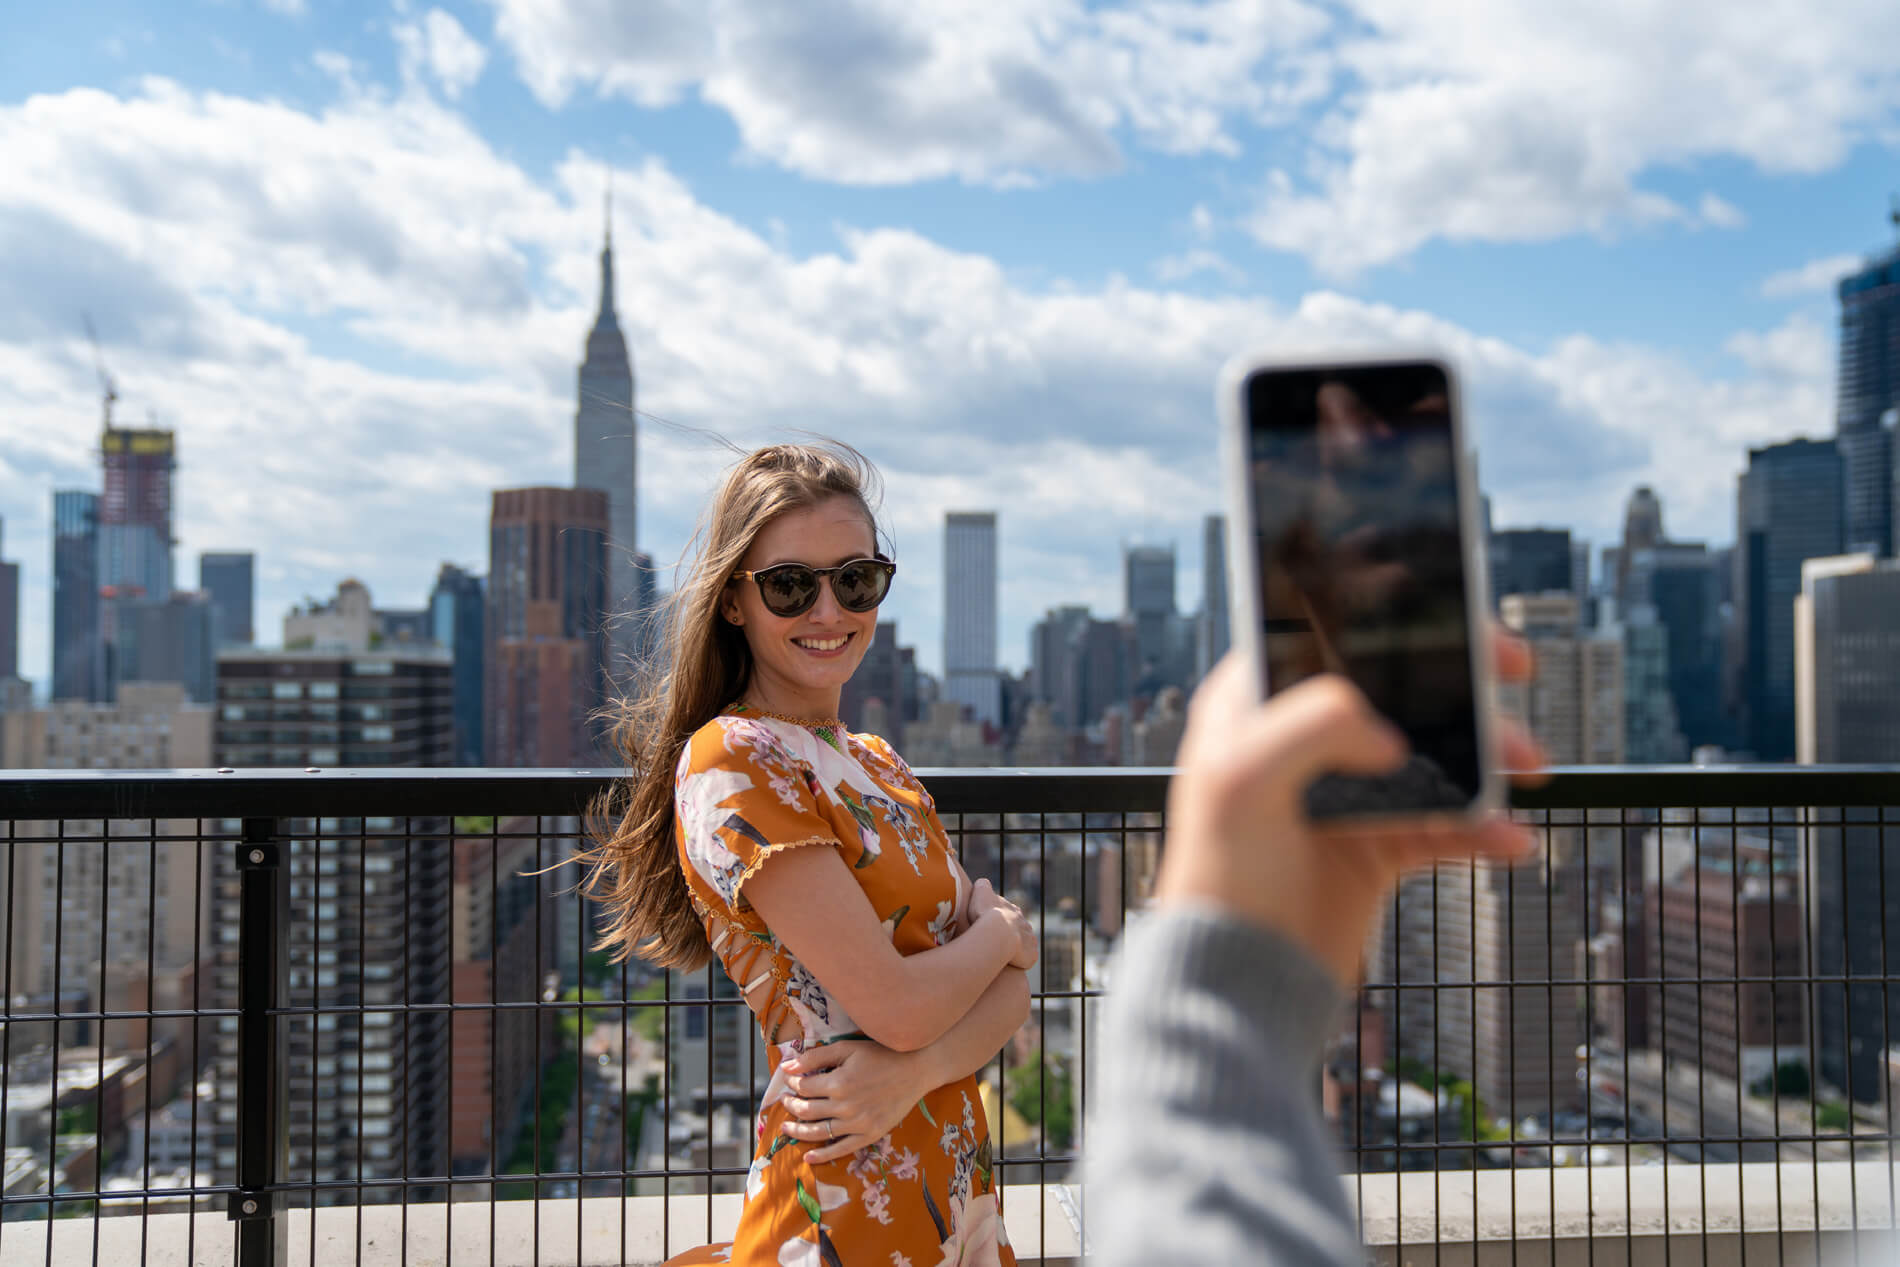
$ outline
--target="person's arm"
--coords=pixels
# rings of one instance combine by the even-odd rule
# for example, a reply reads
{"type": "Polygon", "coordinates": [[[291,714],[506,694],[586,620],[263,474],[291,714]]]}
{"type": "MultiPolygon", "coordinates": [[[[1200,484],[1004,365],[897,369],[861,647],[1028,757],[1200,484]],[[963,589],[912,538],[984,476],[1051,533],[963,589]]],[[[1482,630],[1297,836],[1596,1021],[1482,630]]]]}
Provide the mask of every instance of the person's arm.
{"type": "Polygon", "coordinates": [[[1034,963],[1035,935],[1020,911],[1007,903],[981,900],[988,886],[982,883],[972,902],[973,919],[967,931],[946,944],[908,956],[898,952],[865,893],[835,849],[811,845],[774,852],[744,883],[745,898],[773,932],[869,1039],[899,1052],[916,1052],[945,1035],[977,1002],[1011,963],[1034,963]]]}
{"type": "Polygon", "coordinates": [[[880,1139],[904,1119],[928,1092],[981,1070],[1020,1028],[1029,1014],[1030,992],[1026,972],[1009,967],[994,980],[971,1009],[937,1040],[916,1052],[898,1052],[874,1043],[845,1041],[808,1049],[780,1065],[790,1077],[790,1094],[784,1102],[792,1116],[783,1131],[792,1138],[816,1145],[806,1159],[813,1165],[848,1156],[880,1139]]]}
{"type": "Polygon", "coordinates": [[[1280,1267],[1347,1267],[1362,1260],[1336,1153],[1316,1103],[1318,1059],[1343,995],[1319,963],[1288,940],[1207,906],[1154,911],[1131,928],[1119,959],[1099,1039],[1104,1057],[1087,1138],[1085,1212],[1088,1244],[1099,1266],[1262,1262],[1280,1267]]]}
{"type": "MultiPolygon", "coordinates": [[[[1210,674],[1193,701],[1168,799],[1167,836],[1152,912],[1132,927],[1117,962],[1102,1029],[1100,1070],[1087,1144],[1086,1233],[1098,1267],[1262,1261],[1280,1267],[1343,1267],[1362,1261],[1333,1146],[1318,1109],[1317,1060],[1380,907],[1405,869],[1441,858],[1481,856],[1518,860],[1530,846],[1528,831],[1502,818],[1397,822],[1375,828],[1317,828],[1302,813],[1301,793],[1321,771],[1372,774],[1390,771],[1406,757],[1402,739],[1344,679],[1320,676],[1294,686],[1263,708],[1253,697],[1246,667],[1232,655],[1210,674]]],[[[1521,770],[1542,764],[1528,736],[1507,727],[1501,732],[1504,760],[1521,770]]],[[[1506,642],[1499,646],[1500,676],[1522,679],[1531,667],[1522,645],[1506,642]]]]}

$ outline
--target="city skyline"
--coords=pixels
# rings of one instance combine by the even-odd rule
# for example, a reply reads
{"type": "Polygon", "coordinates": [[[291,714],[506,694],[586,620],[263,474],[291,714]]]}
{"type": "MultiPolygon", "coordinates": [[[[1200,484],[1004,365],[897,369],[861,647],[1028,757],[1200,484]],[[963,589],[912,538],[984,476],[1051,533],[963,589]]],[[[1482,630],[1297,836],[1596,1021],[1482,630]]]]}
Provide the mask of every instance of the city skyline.
{"type": "MultiPolygon", "coordinates": [[[[1885,135],[1900,75],[1869,54],[1888,15],[1807,14],[1806,35],[1859,94],[1818,94],[1801,55],[1719,18],[1679,24],[1664,5],[1567,38],[1581,67],[1634,44],[1667,50],[1689,37],[1749,91],[1631,64],[1582,93],[1570,75],[1545,75],[1562,41],[1545,15],[1360,14],[1356,43],[1343,17],[1312,11],[1269,32],[1236,6],[1128,7],[1129,24],[1081,9],[1045,32],[1005,5],[981,28],[861,11],[863,44],[974,73],[880,79],[847,38],[791,40],[801,78],[773,79],[725,12],[590,30],[563,4],[321,13],[284,4],[188,11],[162,33],[124,15],[38,17],[0,83],[0,157],[19,173],[0,203],[27,269],[8,270],[10,323],[0,330],[0,513],[22,572],[23,671],[45,687],[51,490],[92,484],[98,387],[80,316],[93,316],[126,423],[175,431],[181,561],[205,550],[254,550],[260,622],[354,574],[387,600],[419,606],[441,562],[479,570],[489,489],[569,481],[575,363],[598,304],[601,193],[614,186],[619,319],[641,378],[640,543],[670,576],[727,450],[808,428],[858,443],[883,469],[901,576],[888,610],[937,672],[942,512],[958,506],[1000,507],[999,660],[1021,669],[1030,625],[1059,602],[1117,610],[1121,542],[1188,543],[1217,503],[1210,383],[1226,354],[1257,344],[1429,339],[1457,355],[1499,525],[1555,524],[1607,544],[1630,487],[1656,486],[1679,537],[1725,544],[1746,449],[1835,430],[1835,279],[1892,239],[1880,220],[1892,171],[1885,135]],[[1021,55],[1043,66],[1050,92],[997,116],[995,78],[1021,55]],[[1393,108],[1447,84],[1444,133],[1398,137],[1393,108]],[[797,85],[810,81],[896,95],[850,119],[797,85]],[[1389,157],[1408,141],[1458,180],[1420,187],[1389,157]],[[1548,121],[1527,155],[1508,131],[1518,116],[1548,121]],[[1516,163],[1533,182],[1521,198],[1495,194],[1516,163]],[[1471,60],[1508,33],[1518,56],[1471,60]]],[[[1199,594],[1198,551],[1186,549],[1179,584],[1199,594]]]]}

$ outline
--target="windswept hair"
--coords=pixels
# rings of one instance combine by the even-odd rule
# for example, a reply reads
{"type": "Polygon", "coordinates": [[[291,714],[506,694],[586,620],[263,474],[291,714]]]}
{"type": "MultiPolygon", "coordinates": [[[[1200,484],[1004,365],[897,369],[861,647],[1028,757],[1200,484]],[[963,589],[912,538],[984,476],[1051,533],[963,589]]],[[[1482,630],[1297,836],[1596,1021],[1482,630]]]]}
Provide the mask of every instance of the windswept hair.
{"type": "Polygon", "coordinates": [[[876,540],[877,474],[867,458],[846,444],[827,440],[813,443],[774,445],[749,453],[730,469],[695,535],[699,548],[689,576],[658,613],[663,644],[634,696],[616,705],[612,717],[612,744],[631,774],[599,797],[589,810],[591,846],[575,859],[589,867],[584,891],[606,907],[611,924],[598,945],[619,961],[631,955],[663,967],[690,971],[705,964],[711,951],[679,863],[675,838],[675,770],[690,737],[746,691],[752,671],[752,657],[742,629],[721,618],[721,596],[759,533],[780,515],[811,508],[840,495],[859,504],[876,540]]]}

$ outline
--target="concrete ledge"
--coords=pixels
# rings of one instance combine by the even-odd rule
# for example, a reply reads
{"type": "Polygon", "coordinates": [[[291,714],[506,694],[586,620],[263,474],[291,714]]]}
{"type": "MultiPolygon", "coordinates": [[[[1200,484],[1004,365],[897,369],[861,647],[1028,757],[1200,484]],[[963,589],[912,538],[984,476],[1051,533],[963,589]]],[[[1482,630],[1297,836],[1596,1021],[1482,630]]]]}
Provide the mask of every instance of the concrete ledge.
{"type": "Polygon", "coordinates": [[[1893,1203],[1900,1169],[1885,1160],[1856,1162],[1715,1164],[1382,1174],[1347,1177],[1347,1187],[1359,1210],[1370,1260],[1384,1267],[1636,1267],[1692,1262],[1705,1266],[1795,1264],[1831,1267],[1835,1264],[1900,1262],[1893,1203]]]}
{"type": "Polygon", "coordinates": [[[1772,1231],[1891,1231],[1894,1227],[1893,1196],[1900,1183],[1900,1167],[1883,1161],[1766,1163],[1425,1172],[1348,1176],[1347,1189],[1360,1208],[1364,1240],[1370,1245],[1443,1240],[1622,1238],[1629,1235],[1772,1231]]]}
{"type": "MultiPolygon", "coordinates": [[[[1359,1208],[1370,1262],[1386,1267],[1659,1267],[1691,1262],[1710,1267],[1813,1267],[1900,1262],[1893,1195],[1900,1186],[1900,1168],[1884,1161],[1806,1163],[1383,1174],[1346,1177],[1346,1190],[1359,1208]]],[[[637,1267],[731,1233],[741,1205],[737,1194],[425,1204],[328,1207],[316,1211],[314,1249],[310,1210],[286,1215],[290,1263],[360,1262],[367,1267],[443,1267],[452,1262],[512,1267],[536,1263],[637,1267]]],[[[235,1226],[220,1212],[57,1220],[49,1258],[45,1221],[0,1224],[0,1262],[49,1262],[56,1265],[142,1263],[157,1267],[224,1267],[235,1262],[235,1226]]],[[[1081,1262],[1068,1212],[1081,1193],[1055,1185],[1008,1185],[1003,1191],[1006,1227],[1022,1264],[1065,1267],[1081,1262]]]]}
{"type": "MultiPolygon", "coordinates": [[[[416,1204],[382,1205],[325,1207],[316,1211],[313,1258],[311,1210],[292,1210],[286,1216],[290,1264],[359,1262],[365,1267],[443,1267],[452,1262],[509,1267],[540,1263],[578,1264],[583,1267],[640,1267],[693,1247],[730,1236],[740,1211],[740,1195],[678,1196],[416,1204]]],[[[0,1224],[0,1263],[51,1262],[55,1267],[141,1263],[151,1267],[227,1267],[235,1262],[235,1226],[223,1213],[155,1213],[143,1221],[135,1214],[54,1221],[49,1260],[46,1221],[0,1224]]],[[[1076,1263],[1076,1240],[1055,1186],[1011,1185],[1003,1189],[1005,1227],[1023,1265],[1076,1263]]]]}

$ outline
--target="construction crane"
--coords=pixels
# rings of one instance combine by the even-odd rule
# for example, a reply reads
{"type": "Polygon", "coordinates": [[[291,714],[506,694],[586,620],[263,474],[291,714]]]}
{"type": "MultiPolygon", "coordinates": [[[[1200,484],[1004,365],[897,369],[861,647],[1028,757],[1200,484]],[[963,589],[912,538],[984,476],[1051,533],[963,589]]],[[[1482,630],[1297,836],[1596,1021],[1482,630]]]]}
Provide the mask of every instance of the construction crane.
{"type": "Polygon", "coordinates": [[[112,408],[118,397],[114,381],[106,369],[95,328],[89,313],[82,313],[83,322],[92,350],[102,395],[103,426],[108,430],[113,427],[112,408]]]}

